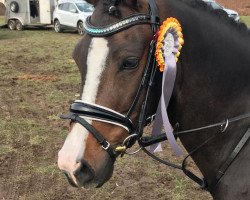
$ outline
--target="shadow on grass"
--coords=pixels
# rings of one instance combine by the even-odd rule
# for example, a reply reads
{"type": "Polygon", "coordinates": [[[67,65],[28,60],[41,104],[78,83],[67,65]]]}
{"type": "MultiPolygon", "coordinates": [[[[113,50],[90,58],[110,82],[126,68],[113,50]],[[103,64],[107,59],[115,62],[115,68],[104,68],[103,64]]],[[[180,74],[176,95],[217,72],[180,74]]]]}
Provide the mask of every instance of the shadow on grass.
{"type": "Polygon", "coordinates": [[[28,37],[28,35],[23,32],[11,31],[6,28],[1,28],[0,31],[0,40],[15,39],[26,37],[28,37]]]}
{"type": "MultiPolygon", "coordinates": [[[[9,27],[1,27],[1,24],[0,27],[0,40],[17,39],[19,38],[30,37],[30,34],[32,31],[37,33],[46,31],[50,31],[53,32],[53,28],[51,27],[47,27],[41,26],[37,27],[33,26],[25,27],[25,30],[23,31],[12,31],[7,28],[9,27]]],[[[66,30],[62,32],[64,33],[60,33],[60,34],[72,34],[76,35],[78,34],[76,30],[66,30]]],[[[55,33],[55,34],[59,34],[59,33],[55,33]]]]}
{"type": "Polygon", "coordinates": [[[17,30],[12,31],[7,28],[0,28],[0,40],[17,39],[21,38],[30,37],[30,34],[33,30],[33,32],[46,31],[50,31],[51,29],[52,28],[42,27],[25,27],[25,30],[23,31],[15,31],[17,30]]]}

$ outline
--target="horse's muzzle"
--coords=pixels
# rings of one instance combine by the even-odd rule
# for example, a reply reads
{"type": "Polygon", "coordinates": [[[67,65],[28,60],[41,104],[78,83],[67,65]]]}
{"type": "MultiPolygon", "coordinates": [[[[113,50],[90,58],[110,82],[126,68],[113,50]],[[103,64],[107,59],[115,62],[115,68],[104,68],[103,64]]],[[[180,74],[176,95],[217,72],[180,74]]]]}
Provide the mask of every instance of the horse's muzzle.
{"type": "Polygon", "coordinates": [[[78,169],[75,170],[74,173],[73,173],[76,179],[78,184],[80,187],[84,186],[89,183],[94,179],[95,175],[95,173],[91,166],[85,161],[83,161],[85,160],[81,161],[81,164],[78,169]]]}
{"type": "Polygon", "coordinates": [[[65,173],[65,174],[70,185],[74,187],[84,187],[90,185],[92,184],[90,183],[94,180],[95,174],[95,173],[91,166],[85,161],[81,161],[80,165],[78,167],[73,173],[74,174],[70,174],[66,172],[65,173]],[[72,177],[73,176],[75,177],[72,177]]]}

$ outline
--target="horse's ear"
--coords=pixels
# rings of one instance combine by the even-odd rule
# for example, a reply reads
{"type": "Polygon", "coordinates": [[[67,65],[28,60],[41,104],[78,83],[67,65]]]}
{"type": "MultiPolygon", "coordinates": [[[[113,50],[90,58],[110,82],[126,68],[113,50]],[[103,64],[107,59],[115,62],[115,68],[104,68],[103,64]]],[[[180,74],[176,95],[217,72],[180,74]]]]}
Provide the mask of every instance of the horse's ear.
{"type": "Polygon", "coordinates": [[[95,5],[96,5],[99,0],[84,0],[90,4],[95,5]]]}

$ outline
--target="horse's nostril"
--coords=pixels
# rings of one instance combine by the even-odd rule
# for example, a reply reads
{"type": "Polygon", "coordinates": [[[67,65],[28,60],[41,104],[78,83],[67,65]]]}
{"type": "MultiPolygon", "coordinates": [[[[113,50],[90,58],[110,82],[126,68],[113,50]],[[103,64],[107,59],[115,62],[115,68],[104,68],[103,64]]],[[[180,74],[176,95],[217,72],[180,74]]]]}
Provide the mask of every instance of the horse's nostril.
{"type": "Polygon", "coordinates": [[[81,161],[79,167],[74,171],[74,175],[79,182],[83,184],[88,182],[92,180],[94,177],[95,176],[94,171],[90,165],[85,161],[81,161]]]}
{"type": "Polygon", "coordinates": [[[78,187],[74,181],[70,178],[69,174],[65,172],[66,173],[64,173],[70,185],[74,187],[78,187]]]}

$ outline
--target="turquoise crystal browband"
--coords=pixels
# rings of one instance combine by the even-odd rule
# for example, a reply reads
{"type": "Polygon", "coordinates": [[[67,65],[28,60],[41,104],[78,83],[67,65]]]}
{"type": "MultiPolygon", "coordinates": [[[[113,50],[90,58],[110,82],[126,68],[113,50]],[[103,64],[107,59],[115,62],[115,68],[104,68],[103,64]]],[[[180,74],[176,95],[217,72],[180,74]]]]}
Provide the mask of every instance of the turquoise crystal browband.
{"type": "Polygon", "coordinates": [[[126,18],[125,18],[118,22],[105,26],[101,27],[97,27],[91,24],[91,16],[87,17],[84,27],[86,33],[93,36],[98,37],[100,37],[112,35],[123,30],[135,25],[142,24],[151,24],[153,23],[150,16],[149,15],[141,14],[135,14],[137,15],[132,15],[126,18]]]}

